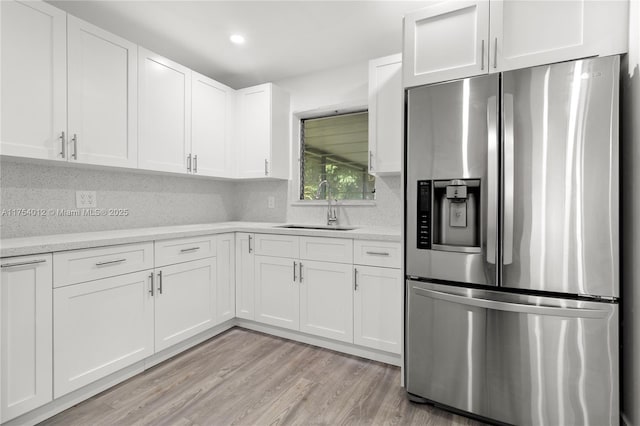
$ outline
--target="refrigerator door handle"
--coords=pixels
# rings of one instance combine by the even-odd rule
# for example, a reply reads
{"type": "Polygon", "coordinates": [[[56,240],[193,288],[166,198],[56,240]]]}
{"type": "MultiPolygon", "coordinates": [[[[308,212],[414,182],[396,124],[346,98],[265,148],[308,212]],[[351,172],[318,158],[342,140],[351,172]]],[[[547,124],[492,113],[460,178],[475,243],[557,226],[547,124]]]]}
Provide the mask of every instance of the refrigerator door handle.
{"type": "Polygon", "coordinates": [[[542,306],[538,305],[496,301],[495,300],[469,297],[415,287],[412,289],[416,294],[422,296],[458,304],[494,310],[537,315],[542,315],[562,317],[597,318],[604,318],[610,315],[610,310],[606,310],[564,307],[542,306]]]}
{"type": "Polygon", "coordinates": [[[513,261],[513,252],[514,204],[514,116],[513,95],[505,93],[503,97],[504,107],[503,114],[504,128],[503,162],[504,180],[503,187],[504,195],[503,238],[503,265],[510,265],[513,261]]]}
{"type": "Polygon", "coordinates": [[[487,209],[487,246],[486,259],[488,263],[496,264],[498,214],[497,210],[498,202],[498,172],[497,111],[497,96],[492,96],[488,99],[487,106],[488,151],[487,154],[487,192],[487,200],[488,204],[487,209]]]}

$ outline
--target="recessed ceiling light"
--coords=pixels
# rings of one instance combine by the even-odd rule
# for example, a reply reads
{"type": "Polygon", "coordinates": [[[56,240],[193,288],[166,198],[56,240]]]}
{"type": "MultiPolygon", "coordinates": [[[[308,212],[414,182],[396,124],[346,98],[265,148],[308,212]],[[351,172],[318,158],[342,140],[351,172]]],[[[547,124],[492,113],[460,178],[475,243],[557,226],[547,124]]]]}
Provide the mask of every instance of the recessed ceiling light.
{"type": "Polygon", "coordinates": [[[245,43],[245,39],[242,35],[236,34],[234,34],[230,36],[230,41],[235,44],[243,44],[245,43]]]}

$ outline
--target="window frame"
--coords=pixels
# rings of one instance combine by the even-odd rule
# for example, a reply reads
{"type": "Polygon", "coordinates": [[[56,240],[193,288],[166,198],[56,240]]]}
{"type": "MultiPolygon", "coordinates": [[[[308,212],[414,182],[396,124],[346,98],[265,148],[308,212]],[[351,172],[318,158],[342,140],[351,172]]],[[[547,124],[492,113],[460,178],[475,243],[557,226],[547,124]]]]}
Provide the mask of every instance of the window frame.
{"type": "MultiPolygon", "coordinates": [[[[327,205],[327,199],[311,200],[301,198],[304,191],[304,179],[303,175],[304,171],[304,145],[303,141],[304,131],[304,121],[309,120],[361,113],[369,113],[368,105],[355,106],[339,108],[334,108],[322,110],[315,110],[293,114],[294,118],[297,122],[296,131],[294,135],[297,146],[297,161],[293,160],[293,167],[297,167],[297,172],[295,175],[298,181],[292,182],[290,193],[291,193],[291,205],[304,206],[310,206],[327,205]]],[[[366,206],[376,206],[376,197],[375,184],[374,185],[373,199],[338,199],[336,204],[341,205],[366,206]]],[[[368,175],[373,175],[377,181],[377,176],[369,171],[368,164],[364,172],[368,175]]]]}

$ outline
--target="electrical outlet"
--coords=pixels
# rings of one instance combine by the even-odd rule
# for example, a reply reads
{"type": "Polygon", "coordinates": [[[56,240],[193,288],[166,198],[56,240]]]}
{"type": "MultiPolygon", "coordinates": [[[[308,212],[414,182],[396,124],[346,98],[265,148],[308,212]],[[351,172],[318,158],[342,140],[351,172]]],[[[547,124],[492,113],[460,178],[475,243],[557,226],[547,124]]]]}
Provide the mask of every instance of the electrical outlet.
{"type": "Polygon", "coordinates": [[[97,207],[97,200],[96,191],[76,191],[76,208],[93,208],[97,207]]]}
{"type": "Polygon", "coordinates": [[[273,196],[269,196],[268,199],[268,208],[271,209],[275,208],[275,197],[273,196]]]}

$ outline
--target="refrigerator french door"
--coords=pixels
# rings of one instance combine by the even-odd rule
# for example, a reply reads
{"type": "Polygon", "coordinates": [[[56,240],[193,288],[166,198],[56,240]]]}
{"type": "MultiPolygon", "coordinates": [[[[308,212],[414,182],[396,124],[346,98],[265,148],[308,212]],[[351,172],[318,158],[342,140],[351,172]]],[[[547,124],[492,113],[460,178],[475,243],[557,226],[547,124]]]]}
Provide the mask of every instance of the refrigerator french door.
{"type": "Polygon", "coordinates": [[[618,190],[618,97],[619,57],[604,57],[549,65],[414,88],[407,91],[405,253],[407,307],[405,363],[408,394],[508,424],[619,424],[618,361],[619,234],[618,190]]]}

